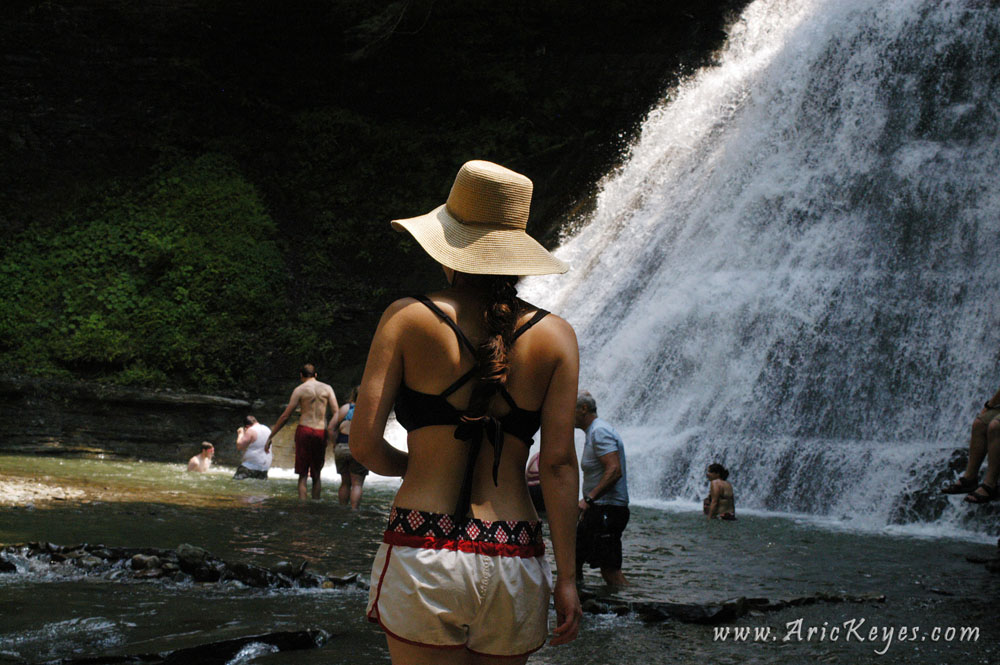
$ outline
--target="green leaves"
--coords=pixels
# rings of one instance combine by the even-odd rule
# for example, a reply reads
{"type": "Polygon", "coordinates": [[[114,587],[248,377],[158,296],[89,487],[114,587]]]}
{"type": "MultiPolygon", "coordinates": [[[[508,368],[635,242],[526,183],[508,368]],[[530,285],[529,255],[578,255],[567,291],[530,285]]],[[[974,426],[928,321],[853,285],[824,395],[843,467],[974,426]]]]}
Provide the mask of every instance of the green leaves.
{"type": "Polygon", "coordinates": [[[266,213],[255,188],[242,177],[233,161],[217,155],[207,155],[171,166],[143,187],[110,197],[78,216],[70,215],[53,228],[28,228],[0,260],[0,356],[6,363],[38,374],[71,374],[129,383],[153,383],[165,380],[211,388],[254,379],[263,365],[243,341],[247,329],[268,325],[275,320],[285,287],[282,258],[275,243],[275,226],[266,213]]]}

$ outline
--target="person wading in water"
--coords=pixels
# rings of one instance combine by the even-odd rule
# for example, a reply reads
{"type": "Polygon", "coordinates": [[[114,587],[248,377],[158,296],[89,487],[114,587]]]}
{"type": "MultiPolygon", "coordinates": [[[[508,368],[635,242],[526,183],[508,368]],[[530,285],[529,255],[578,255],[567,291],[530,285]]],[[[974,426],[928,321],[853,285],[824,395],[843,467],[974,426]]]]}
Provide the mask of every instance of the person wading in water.
{"type": "Polygon", "coordinates": [[[576,586],[574,536],[577,515],[578,469],[572,428],[579,362],[575,333],[565,321],[516,297],[517,275],[565,272],[568,268],[525,233],[533,183],[526,177],[490,162],[472,161],[461,167],[445,205],[422,217],[392,222],[395,229],[408,232],[443,268],[449,287],[436,293],[395,301],[383,314],[371,346],[352,424],[350,441],[353,457],[377,474],[404,477],[393,504],[383,542],[373,565],[367,617],[385,630],[392,663],[410,665],[437,663],[522,663],[546,641],[548,608],[553,589],[538,518],[528,494],[524,471],[532,441],[540,428],[540,475],[557,567],[554,594],[557,623],[552,644],[566,644],[577,636],[581,612],[576,586]],[[390,446],[382,436],[391,410],[407,432],[407,453],[390,446]]]}

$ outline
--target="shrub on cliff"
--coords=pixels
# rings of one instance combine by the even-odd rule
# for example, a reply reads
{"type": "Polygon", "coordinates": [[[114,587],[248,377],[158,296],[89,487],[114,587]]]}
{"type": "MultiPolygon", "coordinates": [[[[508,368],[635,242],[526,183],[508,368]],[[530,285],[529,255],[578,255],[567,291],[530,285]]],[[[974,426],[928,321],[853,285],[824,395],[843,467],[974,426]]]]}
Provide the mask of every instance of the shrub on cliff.
{"type": "Polygon", "coordinates": [[[141,186],[116,191],[85,211],[76,211],[56,225],[30,228],[18,236],[0,261],[0,357],[8,369],[26,370],[34,374],[83,376],[127,383],[173,383],[211,389],[253,379],[265,363],[269,339],[279,334],[278,308],[286,289],[282,257],[276,245],[275,228],[257,193],[228,158],[210,154],[160,169],[141,186]]]}

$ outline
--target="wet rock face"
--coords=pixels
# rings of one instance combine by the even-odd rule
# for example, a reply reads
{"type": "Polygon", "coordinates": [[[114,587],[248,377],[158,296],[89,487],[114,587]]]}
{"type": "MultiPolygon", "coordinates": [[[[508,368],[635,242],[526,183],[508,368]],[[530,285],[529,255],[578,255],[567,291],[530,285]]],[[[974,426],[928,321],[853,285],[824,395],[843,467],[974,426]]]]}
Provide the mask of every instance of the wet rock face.
{"type": "Polygon", "coordinates": [[[161,563],[160,558],[154,555],[136,554],[131,558],[131,566],[133,570],[141,571],[160,568],[162,564],[161,563]]]}
{"type": "Polygon", "coordinates": [[[321,648],[331,636],[326,631],[315,629],[294,631],[284,631],[206,643],[197,646],[151,654],[111,655],[104,657],[69,658],[58,661],[62,665],[101,665],[143,663],[149,665],[217,665],[221,663],[243,663],[250,662],[257,656],[264,654],[296,650],[321,648]]]}
{"type": "Polygon", "coordinates": [[[271,568],[244,562],[228,562],[218,558],[202,548],[184,543],[173,550],[150,548],[119,548],[85,544],[63,546],[51,543],[29,543],[4,547],[0,552],[0,573],[17,573],[17,558],[46,562],[52,565],[63,565],[113,579],[167,579],[178,582],[223,583],[232,581],[256,588],[332,588],[353,586],[365,589],[367,584],[363,576],[353,574],[342,577],[328,576],[306,571],[306,562],[295,564],[283,560],[271,568]]]}
{"type": "Polygon", "coordinates": [[[198,443],[206,439],[216,445],[215,462],[235,466],[241,459],[231,444],[244,417],[263,405],[243,399],[215,396],[116,388],[91,384],[48,381],[0,376],[0,452],[28,452],[40,454],[99,454],[136,457],[153,461],[181,462],[196,453],[198,443]]]}
{"type": "Polygon", "coordinates": [[[630,601],[607,596],[600,597],[585,588],[580,593],[584,612],[595,614],[615,614],[620,615],[634,613],[647,623],[657,623],[671,621],[711,625],[733,622],[752,611],[763,612],[773,612],[791,607],[821,603],[884,603],[887,597],[880,594],[864,594],[858,595],[818,593],[813,595],[773,601],[766,598],[750,598],[740,597],[716,603],[693,604],[664,602],[630,601]]]}

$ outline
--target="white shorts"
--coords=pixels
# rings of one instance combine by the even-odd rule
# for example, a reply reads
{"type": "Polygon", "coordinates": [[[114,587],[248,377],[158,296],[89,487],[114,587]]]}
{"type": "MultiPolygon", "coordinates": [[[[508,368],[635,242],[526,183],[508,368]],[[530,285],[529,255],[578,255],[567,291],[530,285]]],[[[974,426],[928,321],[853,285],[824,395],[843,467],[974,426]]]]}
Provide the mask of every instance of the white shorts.
{"type": "Polygon", "coordinates": [[[471,519],[455,526],[449,516],[393,507],[389,525],[373,565],[367,617],[380,625],[387,634],[401,641],[419,646],[439,648],[464,648],[478,654],[494,656],[518,656],[533,652],[544,644],[547,634],[547,619],[552,586],[550,569],[544,555],[540,522],[493,522],[471,519]]]}

